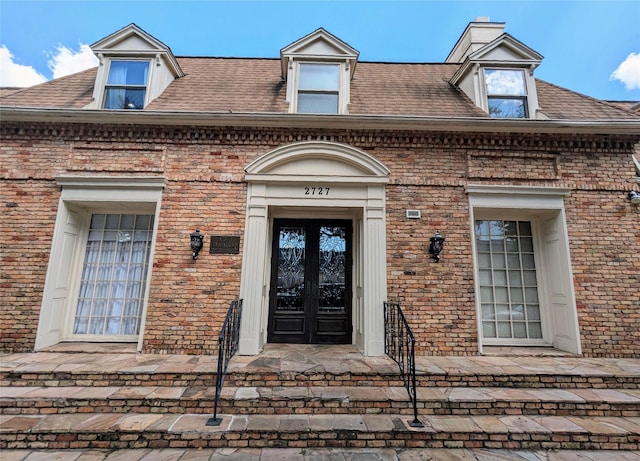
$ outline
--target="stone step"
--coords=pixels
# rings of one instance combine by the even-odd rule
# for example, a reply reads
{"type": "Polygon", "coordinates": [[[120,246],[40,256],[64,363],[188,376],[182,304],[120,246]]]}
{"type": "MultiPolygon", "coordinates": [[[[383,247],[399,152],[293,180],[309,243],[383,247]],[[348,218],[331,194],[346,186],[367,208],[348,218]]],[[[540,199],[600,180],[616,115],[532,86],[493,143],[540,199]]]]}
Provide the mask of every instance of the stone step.
{"type": "MultiPolygon", "coordinates": [[[[469,370],[461,370],[443,373],[418,371],[416,375],[416,386],[421,387],[494,387],[521,388],[554,388],[573,389],[584,388],[615,389],[640,389],[640,375],[592,375],[565,373],[559,370],[555,373],[498,373],[469,370]]],[[[347,372],[342,374],[322,372],[300,373],[245,373],[237,371],[229,373],[224,382],[234,386],[247,386],[254,387],[267,386],[271,387],[328,386],[385,386],[389,387],[402,386],[402,381],[397,369],[391,374],[362,374],[347,372]]]]}
{"type": "MultiPolygon", "coordinates": [[[[431,388],[417,388],[419,415],[515,415],[640,417],[640,390],[629,389],[468,388],[431,388]]],[[[215,392],[214,387],[152,386],[110,387],[24,387],[0,387],[0,414],[8,415],[90,413],[183,413],[206,414],[212,412],[215,392]]],[[[302,387],[241,387],[225,386],[218,407],[220,413],[243,414],[414,414],[404,387],[354,387],[324,386],[302,387]]]]}
{"type": "MultiPolygon", "coordinates": [[[[0,354],[0,386],[155,386],[213,386],[216,378],[217,358],[213,356],[184,356],[125,353],[103,353],[37,352],[32,353],[0,354]]],[[[499,387],[577,389],[583,388],[612,389],[640,389],[640,364],[636,359],[595,359],[572,357],[527,357],[476,356],[472,357],[416,357],[417,385],[421,387],[499,387]]],[[[376,386],[393,387],[402,386],[397,365],[387,357],[364,357],[352,346],[310,346],[269,344],[259,356],[235,356],[230,362],[226,385],[241,387],[255,387],[376,386]]]]}
{"type": "MultiPolygon", "coordinates": [[[[417,387],[504,387],[508,388],[615,389],[640,389],[640,373],[632,375],[592,375],[564,373],[560,370],[556,374],[516,373],[484,373],[480,371],[462,370],[458,372],[440,373],[422,372],[417,373],[417,387]]],[[[181,373],[149,371],[110,371],[104,372],[97,370],[57,371],[32,370],[28,371],[8,371],[0,372],[0,386],[25,387],[82,386],[109,387],[140,386],[215,386],[216,372],[187,372],[181,373]]],[[[248,372],[230,371],[225,378],[225,383],[231,386],[242,387],[318,387],[337,386],[370,387],[374,386],[393,387],[402,386],[402,381],[397,372],[387,374],[361,373],[346,371],[342,373],[324,372],[281,373],[252,371],[248,372]]]]}
{"type": "Polygon", "coordinates": [[[394,448],[506,449],[513,450],[638,450],[640,446],[640,418],[611,417],[507,416],[423,416],[423,428],[410,428],[407,417],[396,415],[249,415],[223,416],[221,426],[207,426],[208,415],[188,414],[179,415],[130,413],[124,414],[23,415],[0,415],[0,450],[42,449],[57,450],[80,449],[245,448],[394,448]]]}

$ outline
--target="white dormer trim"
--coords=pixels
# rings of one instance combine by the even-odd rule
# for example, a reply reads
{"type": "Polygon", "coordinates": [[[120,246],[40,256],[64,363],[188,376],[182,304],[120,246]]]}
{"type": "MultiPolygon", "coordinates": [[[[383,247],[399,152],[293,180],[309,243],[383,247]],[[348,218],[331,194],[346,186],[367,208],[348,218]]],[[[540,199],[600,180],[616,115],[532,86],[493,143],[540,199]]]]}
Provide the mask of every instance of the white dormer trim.
{"type": "Polygon", "coordinates": [[[522,70],[524,74],[528,118],[537,118],[541,116],[538,101],[534,75],[534,71],[541,62],[544,57],[507,33],[503,33],[495,39],[467,55],[457,72],[453,76],[449,82],[463,90],[478,107],[488,112],[488,103],[487,86],[485,80],[485,69],[522,70]]]}
{"type": "Polygon", "coordinates": [[[452,78],[452,83],[460,79],[462,75],[466,74],[471,66],[478,65],[499,67],[528,68],[532,74],[534,70],[541,62],[544,57],[507,33],[503,34],[491,42],[467,56],[459,69],[452,78]]]}
{"type": "Polygon", "coordinates": [[[99,60],[99,65],[95,83],[92,102],[84,108],[101,109],[104,103],[105,92],[111,61],[147,61],[149,65],[144,105],[145,106],[162,94],[172,81],[185,75],[169,47],[144,31],[133,23],[90,45],[92,50],[99,60]]]}
{"type": "Polygon", "coordinates": [[[286,100],[289,104],[289,113],[298,113],[298,93],[301,64],[329,64],[338,66],[338,114],[348,114],[348,105],[350,101],[350,83],[355,71],[359,52],[348,45],[322,28],[319,29],[280,50],[282,78],[287,82],[286,100]]]}

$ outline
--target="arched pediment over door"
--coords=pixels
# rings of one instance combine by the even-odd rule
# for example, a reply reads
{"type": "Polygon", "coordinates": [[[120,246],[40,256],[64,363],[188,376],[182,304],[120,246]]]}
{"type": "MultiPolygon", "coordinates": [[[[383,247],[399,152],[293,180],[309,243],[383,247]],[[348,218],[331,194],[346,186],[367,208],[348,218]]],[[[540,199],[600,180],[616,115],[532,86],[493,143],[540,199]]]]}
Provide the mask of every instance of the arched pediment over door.
{"type": "Polygon", "coordinates": [[[240,354],[255,355],[260,351],[267,338],[270,266],[270,245],[273,220],[284,212],[293,213],[299,218],[316,218],[320,216],[348,218],[353,221],[354,256],[353,342],[368,356],[384,355],[383,303],[386,299],[386,252],[385,189],[390,172],[384,164],[368,153],[348,145],[333,142],[312,141],[290,144],[277,148],[258,157],[245,168],[247,186],[247,212],[245,229],[241,288],[241,297],[245,300],[240,342],[240,354]]]}
{"type": "Polygon", "coordinates": [[[248,165],[245,169],[247,181],[285,181],[292,180],[299,181],[301,177],[329,177],[333,181],[387,183],[390,171],[384,164],[365,152],[347,145],[331,142],[301,142],[277,148],[259,157],[248,165]]]}

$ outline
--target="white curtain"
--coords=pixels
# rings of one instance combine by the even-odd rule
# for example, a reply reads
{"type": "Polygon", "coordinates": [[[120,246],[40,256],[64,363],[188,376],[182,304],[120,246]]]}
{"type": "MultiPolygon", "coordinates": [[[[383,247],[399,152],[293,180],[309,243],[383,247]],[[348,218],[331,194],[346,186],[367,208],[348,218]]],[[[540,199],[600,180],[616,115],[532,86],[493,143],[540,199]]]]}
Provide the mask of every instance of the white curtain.
{"type": "MultiPolygon", "coordinates": [[[[111,61],[110,66],[107,85],[125,85],[127,81],[127,73],[128,69],[127,62],[117,61],[111,61]]],[[[125,100],[125,88],[108,88],[106,95],[105,108],[122,108],[125,100]]]]}
{"type": "Polygon", "coordinates": [[[144,100],[145,87],[147,83],[149,63],[146,61],[111,61],[109,71],[105,97],[105,108],[110,109],[142,108],[144,100]]]}

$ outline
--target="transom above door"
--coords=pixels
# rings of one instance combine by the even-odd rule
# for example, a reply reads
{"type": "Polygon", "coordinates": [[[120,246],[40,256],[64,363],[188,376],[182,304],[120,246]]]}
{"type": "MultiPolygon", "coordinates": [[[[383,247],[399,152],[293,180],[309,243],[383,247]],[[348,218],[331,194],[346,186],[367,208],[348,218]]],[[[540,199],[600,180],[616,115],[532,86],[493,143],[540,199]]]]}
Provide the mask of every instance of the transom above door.
{"type": "Polygon", "coordinates": [[[352,222],[347,220],[274,219],[268,336],[268,342],[304,343],[309,344],[343,344],[352,342],[351,301],[352,243],[352,222]]]}

